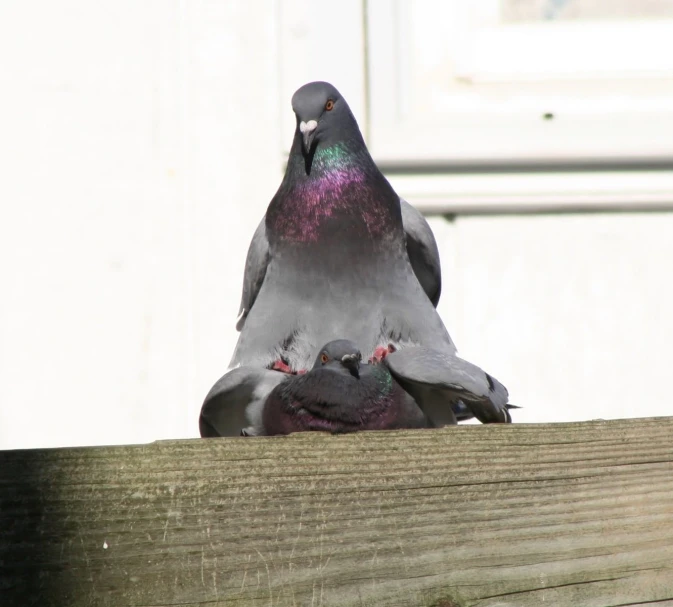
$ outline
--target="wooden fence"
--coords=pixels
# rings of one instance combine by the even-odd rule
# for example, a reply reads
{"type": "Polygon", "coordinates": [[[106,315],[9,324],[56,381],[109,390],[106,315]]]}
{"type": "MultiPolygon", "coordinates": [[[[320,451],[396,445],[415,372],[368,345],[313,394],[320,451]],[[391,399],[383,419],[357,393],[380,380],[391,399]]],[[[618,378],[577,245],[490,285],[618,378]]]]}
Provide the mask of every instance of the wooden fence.
{"type": "Polygon", "coordinates": [[[365,433],[341,436],[306,434],[287,437],[167,441],[147,445],[0,452],[0,606],[189,606],[372,606],[381,607],[532,606],[613,607],[632,605],[673,606],[673,417],[563,424],[454,427],[436,430],[365,433]]]}

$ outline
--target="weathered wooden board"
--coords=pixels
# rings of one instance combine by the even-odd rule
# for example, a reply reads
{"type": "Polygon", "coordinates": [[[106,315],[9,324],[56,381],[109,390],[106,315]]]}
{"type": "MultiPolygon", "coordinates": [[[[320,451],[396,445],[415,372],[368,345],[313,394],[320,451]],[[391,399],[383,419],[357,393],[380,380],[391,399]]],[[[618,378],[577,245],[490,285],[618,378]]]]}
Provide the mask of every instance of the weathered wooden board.
{"type": "Polygon", "coordinates": [[[366,433],[344,436],[307,434],[288,437],[172,441],[139,446],[0,452],[0,605],[108,605],[347,606],[580,606],[673,605],[673,418],[546,425],[469,426],[423,431],[366,433]]]}

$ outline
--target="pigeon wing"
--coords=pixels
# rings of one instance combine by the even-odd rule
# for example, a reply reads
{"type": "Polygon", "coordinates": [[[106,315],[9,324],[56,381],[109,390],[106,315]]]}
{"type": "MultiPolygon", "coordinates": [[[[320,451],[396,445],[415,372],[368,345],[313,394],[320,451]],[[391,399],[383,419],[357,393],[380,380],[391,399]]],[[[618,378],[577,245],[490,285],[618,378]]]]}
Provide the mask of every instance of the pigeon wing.
{"type": "Polygon", "coordinates": [[[446,417],[455,416],[451,410],[451,416],[443,409],[450,410],[459,400],[483,423],[510,423],[511,419],[507,406],[508,394],[506,388],[497,380],[475,365],[456,356],[438,352],[429,348],[412,346],[401,349],[387,356],[384,360],[394,378],[410,393],[432,421],[437,425],[448,422],[436,419],[439,414],[446,417]]]}
{"type": "Polygon", "coordinates": [[[439,302],[441,291],[441,270],[439,252],[434,235],[427,221],[419,211],[404,199],[400,198],[403,226],[406,238],[406,248],[412,268],[423,289],[435,307],[439,302]]]}
{"type": "Polygon", "coordinates": [[[281,372],[250,367],[238,367],[229,371],[218,380],[207,395],[202,406],[199,421],[201,437],[232,436],[240,436],[241,430],[246,429],[247,434],[263,434],[262,425],[262,412],[265,401],[272,389],[291,376],[281,372]]]}
{"type": "Polygon", "coordinates": [[[270,257],[269,250],[269,243],[266,234],[265,216],[263,217],[254,234],[248,249],[246,260],[244,273],[242,294],[238,317],[236,323],[236,329],[240,332],[262,286],[266,273],[270,257]]]}

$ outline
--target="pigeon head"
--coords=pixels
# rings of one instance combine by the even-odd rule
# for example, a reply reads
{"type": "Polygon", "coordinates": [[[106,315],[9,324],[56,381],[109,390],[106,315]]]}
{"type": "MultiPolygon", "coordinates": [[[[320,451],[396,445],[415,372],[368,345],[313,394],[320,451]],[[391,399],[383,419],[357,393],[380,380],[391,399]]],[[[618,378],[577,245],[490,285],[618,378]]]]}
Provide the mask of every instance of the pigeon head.
{"type": "MultiPolygon", "coordinates": [[[[305,256],[306,264],[315,268],[326,259],[334,266],[339,265],[350,270],[351,263],[336,264],[337,254],[346,259],[363,259],[391,246],[401,249],[405,245],[399,197],[377,167],[368,151],[355,119],[346,101],[335,87],[325,82],[312,82],[298,89],[291,100],[296,117],[296,127],[283,179],[267,210],[265,228],[270,248],[276,250],[283,247],[319,247],[320,257],[305,256]]],[[[292,263],[305,264],[297,258],[292,263]]],[[[312,344],[325,343],[322,338],[312,344]]]]}
{"type": "Polygon", "coordinates": [[[322,368],[343,374],[349,374],[359,379],[359,370],[362,357],[361,353],[355,344],[349,340],[335,340],[326,344],[321,350],[314,364],[313,369],[317,369],[322,368]]]}
{"type": "Polygon", "coordinates": [[[343,137],[343,128],[352,130],[361,137],[357,123],[348,105],[337,89],[328,82],[310,82],[298,89],[292,97],[292,107],[297,119],[297,132],[301,138],[303,155],[308,156],[311,152],[313,147],[319,143],[331,143],[343,137]]]}

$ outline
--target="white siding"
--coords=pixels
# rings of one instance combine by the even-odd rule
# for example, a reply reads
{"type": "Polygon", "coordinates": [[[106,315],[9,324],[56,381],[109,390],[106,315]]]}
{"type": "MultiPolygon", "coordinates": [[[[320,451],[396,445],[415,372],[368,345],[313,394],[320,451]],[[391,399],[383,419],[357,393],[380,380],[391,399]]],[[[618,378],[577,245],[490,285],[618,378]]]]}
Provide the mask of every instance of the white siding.
{"type": "Polygon", "coordinates": [[[445,286],[439,308],[462,356],[483,366],[507,385],[512,402],[525,408],[514,415],[516,422],[545,422],[673,415],[668,386],[673,338],[673,286],[670,279],[673,266],[673,214],[669,213],[584,214],[476,217],[460,217],[453,223],[434,217],[432,227],[442,238],[445,286]]]}
{"type": "Polygon", "coordinates": [[[243,264],[249,238],[275,189],[281,174],[275,4],[271,2],[87,2],[74,0],[53,2],[3,3],[0,9],[0,51],[3,57],[0,124],[2,157],[0,267],[3,289],[0,318],[0,448],[148,441],[161,438],[197,435],[197,414],[205,392],[227,365],[237,336],[234,328],[243,264]]]}

